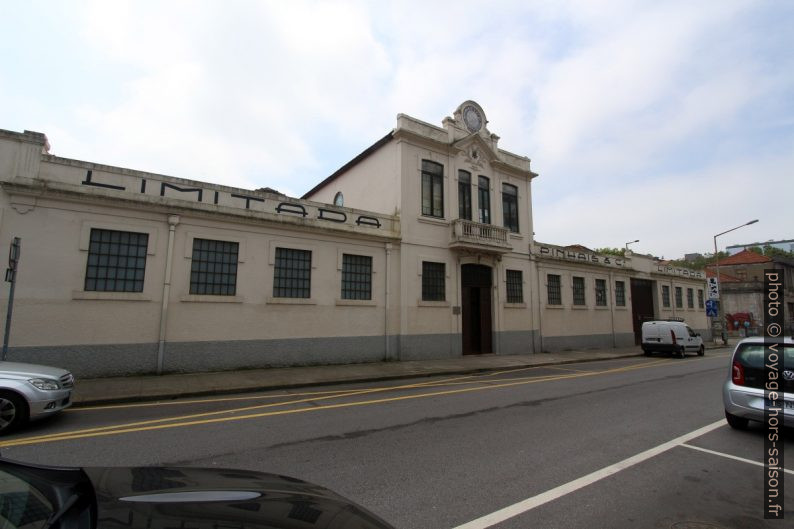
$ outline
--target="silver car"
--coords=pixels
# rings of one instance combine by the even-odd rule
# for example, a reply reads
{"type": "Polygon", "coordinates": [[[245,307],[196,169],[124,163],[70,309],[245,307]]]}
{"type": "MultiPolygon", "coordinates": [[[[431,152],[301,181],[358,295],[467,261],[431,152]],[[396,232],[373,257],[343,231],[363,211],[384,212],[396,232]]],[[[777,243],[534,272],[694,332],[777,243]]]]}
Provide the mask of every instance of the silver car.
{"type": "MultiPolygon", "coordinates": [[[[746,338],[738,343],[731,358],[731,371],[723,386],[723,397],[726,419],[730,426],[737,429],[746,429],[750,420],[764,422],[765,395],[764,386],[766,381],[765,366],[764,337],[746,338]]],[[[783,400],[784,426],[794,426],[794,339],[784,338],[783,361],[778,379],[783,400]]]]}
{"type": "Polygon", "coordinates": [[[72,402],[71,395],[74,384],[74,379],[71,373],[63,369],[39,365],[0,361],[0,434],[7,432],[29,420],[36,420],[56,413],[70,406],[72,402]]]}

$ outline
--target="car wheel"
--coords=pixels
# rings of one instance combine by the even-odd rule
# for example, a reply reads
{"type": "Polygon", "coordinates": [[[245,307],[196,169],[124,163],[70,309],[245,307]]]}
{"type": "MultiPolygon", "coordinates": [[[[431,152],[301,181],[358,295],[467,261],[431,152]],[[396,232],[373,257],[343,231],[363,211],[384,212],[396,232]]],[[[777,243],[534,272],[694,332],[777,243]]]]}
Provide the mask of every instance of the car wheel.
{"type": "Polygon", "coordinates": [[[0,392],[0,434],[8,432],[25,422],[27,418],[27,406],[25,402],[21,397],[14,393],[8,392],[0,392]]]}
{"type": "Polygon", "coordinates": [[[729,425],[733,428],[739,430],[743,430],[747,429],[749,423],[748,419],[742,418],[731,414],[726,411],[725,413],[726,419],[729,425]]]}
{"type": "Polygon", "coordinates": [[[643,351],[645,356],[650,356],[652,355],[652,351],[650,350],[644,349],[643,351]]]}
{"type": "Polygon", "coordinates": [[[704,356],[705,352],[704,346],[702,345],[701,345],[698,351],[698,355],[700,356],[704,356]]]}

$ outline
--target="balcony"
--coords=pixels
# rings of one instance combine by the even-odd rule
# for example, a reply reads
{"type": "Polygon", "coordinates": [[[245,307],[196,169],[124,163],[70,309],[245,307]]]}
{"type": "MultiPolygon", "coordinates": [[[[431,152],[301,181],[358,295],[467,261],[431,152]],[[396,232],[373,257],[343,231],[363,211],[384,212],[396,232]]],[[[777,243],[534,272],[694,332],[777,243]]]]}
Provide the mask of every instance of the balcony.
{"type": "Polygon", "coordinates": [[[505,253],[512,250],[512,246],[508,240],[508,229],[491,225],[474,222],[462,219],[457,219],[453,221],[452,238],[450,244],[451,249],[471,250],[484,252],[497,253],[505,253]]]}

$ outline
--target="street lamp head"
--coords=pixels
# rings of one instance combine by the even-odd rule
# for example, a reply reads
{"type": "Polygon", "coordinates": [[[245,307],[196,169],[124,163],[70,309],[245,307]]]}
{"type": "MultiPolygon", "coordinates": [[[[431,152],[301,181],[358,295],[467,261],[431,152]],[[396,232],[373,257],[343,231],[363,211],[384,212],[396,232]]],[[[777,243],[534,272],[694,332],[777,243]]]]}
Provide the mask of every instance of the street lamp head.
{"type": "Polygon", "coordinates": [[[756,220],[752,220],[745,225],[750,225],[758,222],[758,219],[754,219],[756,220]]]}

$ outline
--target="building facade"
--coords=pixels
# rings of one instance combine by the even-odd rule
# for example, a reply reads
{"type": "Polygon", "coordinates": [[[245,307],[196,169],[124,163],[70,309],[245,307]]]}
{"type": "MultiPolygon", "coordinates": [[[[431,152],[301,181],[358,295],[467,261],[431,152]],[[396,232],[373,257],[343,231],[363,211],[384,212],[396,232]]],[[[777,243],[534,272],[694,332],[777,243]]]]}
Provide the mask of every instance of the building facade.
{"type": "Polygon", "coordinates": [[[702,333],[707,327],[702,301],[705,279],[695,271],[668,269],[645,257],[631,255],[617,259],[533,241],[530,160],[498,148],[499,137],[489,131],[484,111],[476,102],[466,101],[440,127],[400,114],[395,129],[298,200],[265,190],[253,191],[52,156],[43,133],[0,131],[0,245],[22,239],[8,359],[64,366],[83,376],[95,376],[455,357],[465,354],[527,354],[571,348],[620,346],[634,344],[638,322],[651,317],[681,317],[702,333]]]}
{"type": "MultiPolygon", "coordinates": [[[[781,308],[786,326],[784,333],[794,335],[794,284],[794,259],[767,256],[748,250],[743,250],[719,261],[719,282],[721,314],[725,317],[725,326],[729,335],[762,335],[764,307],[764,271],[775,271],[784,284],[783,294],[784,302],[781,308]]],[[[716,265],[708,265],[707,270],[708,277],[716,277],[716,265]]]]}

